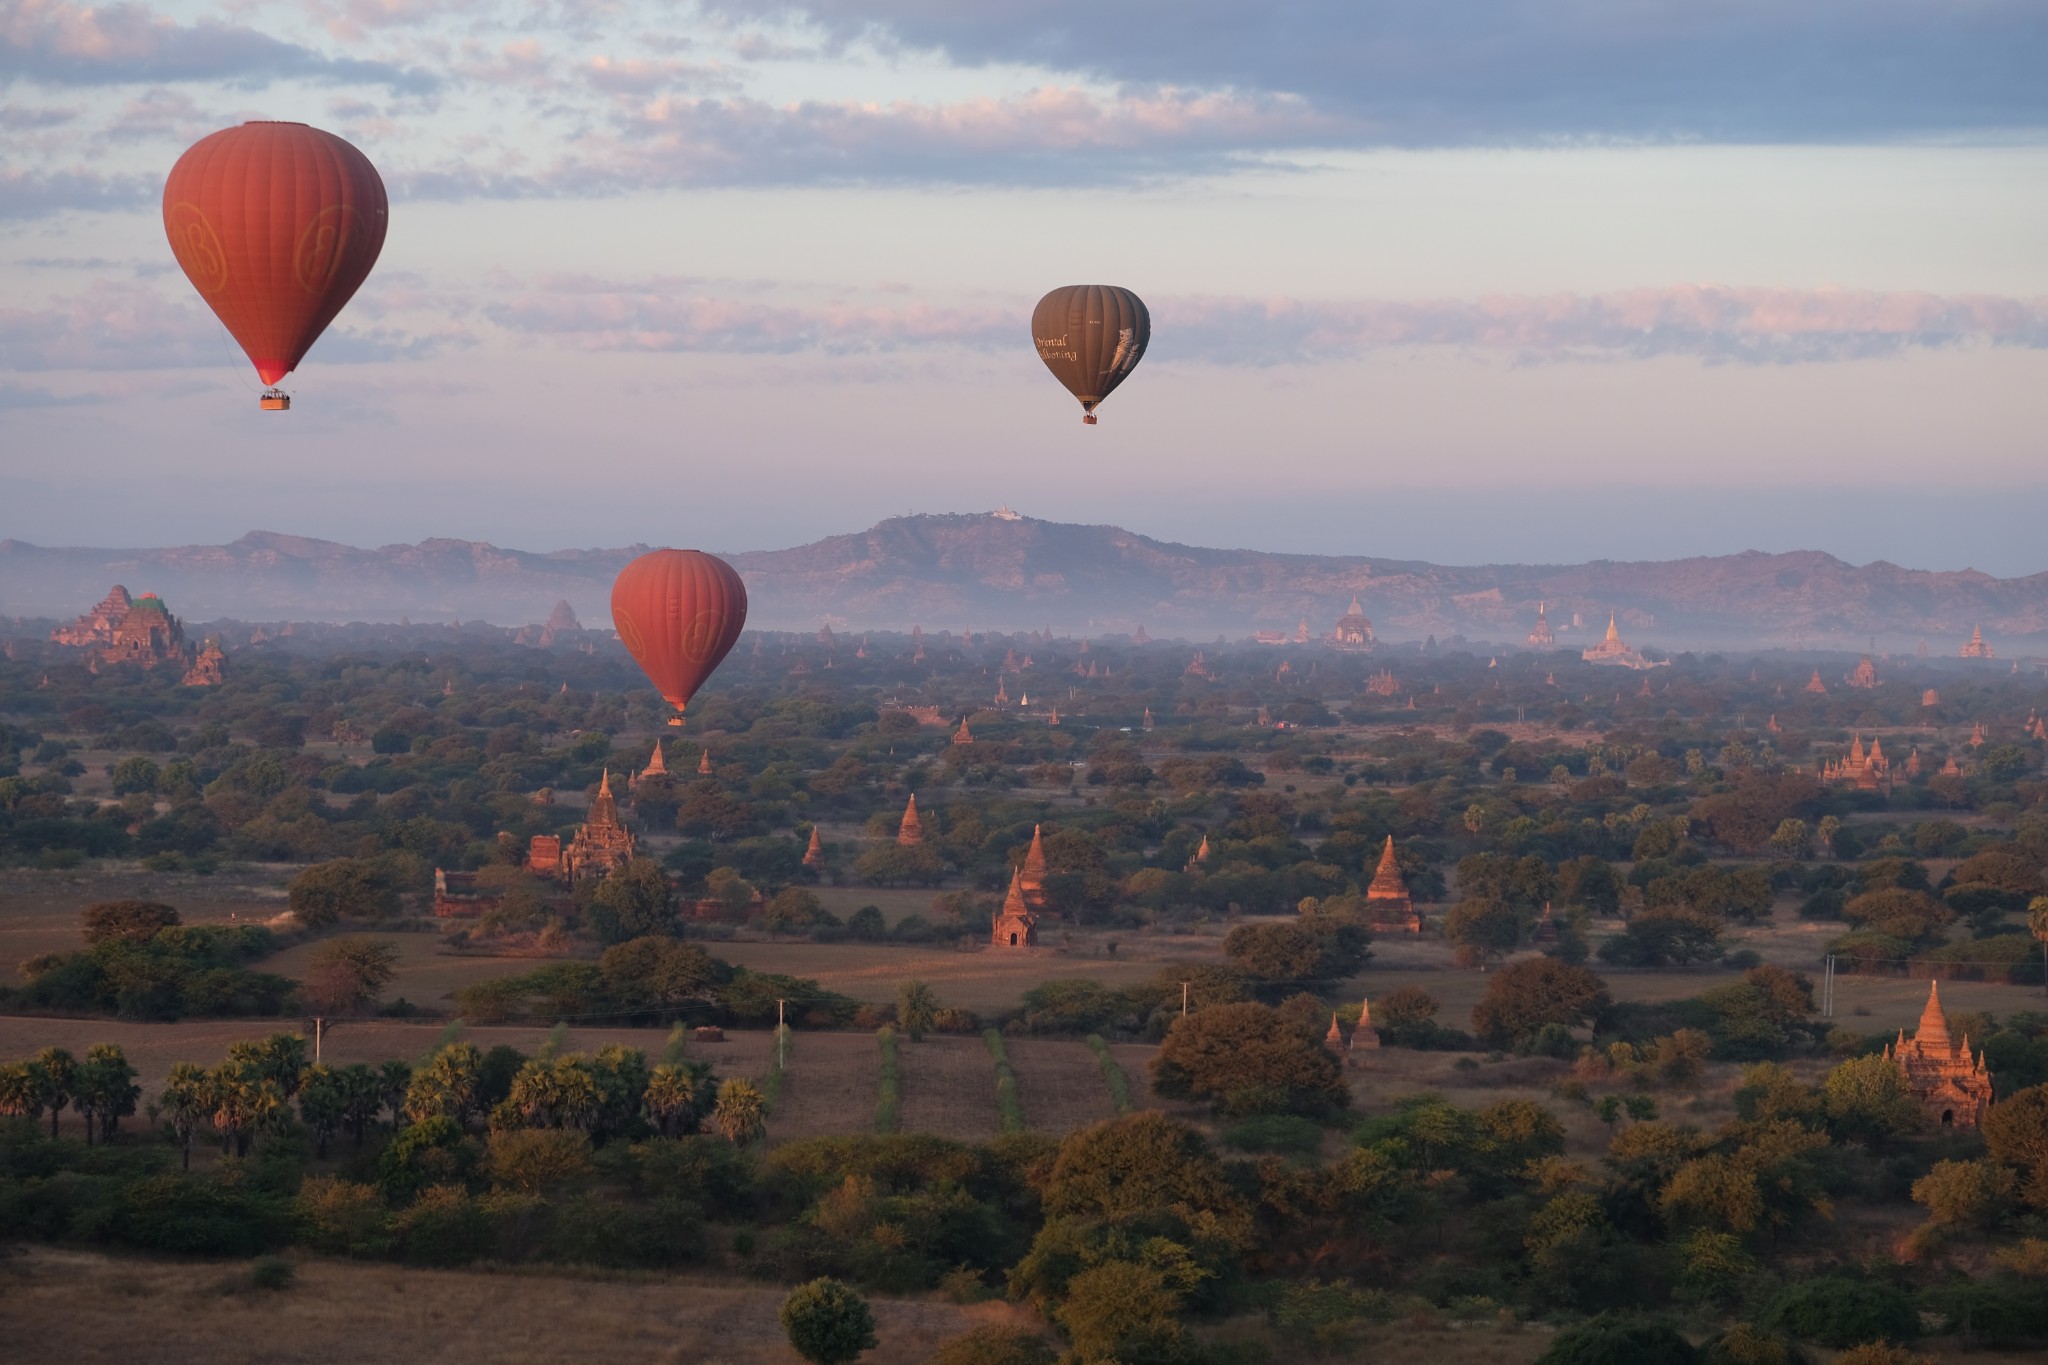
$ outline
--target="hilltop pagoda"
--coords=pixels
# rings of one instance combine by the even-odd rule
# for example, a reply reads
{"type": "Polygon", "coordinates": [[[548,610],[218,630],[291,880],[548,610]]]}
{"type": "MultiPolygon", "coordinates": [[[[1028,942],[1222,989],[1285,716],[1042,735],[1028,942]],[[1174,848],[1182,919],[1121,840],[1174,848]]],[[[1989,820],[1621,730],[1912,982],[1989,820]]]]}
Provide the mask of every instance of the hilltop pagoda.
{"type": "Polygon", "coordinates": [[[1619,635],[1616,613],[1611,610],[1609,625],[1602,642],[1582,651],[1582,660],[1590,663],[1639,669],[1645,669],[1658,666],[1623,641],[1619,635]]]}
{"type": "Polygon", "coordinates": [[[1972,638],[1961,647],[1960,657],[1967,659],[1991,659],[1995,657],[1995,650],[1985,641],[1980,625],[1973,626],[1972,638]]]}
{"type": "Polygon", "coordinates": [[[1547,603],[1540,600],[1536,624],[1527,637],[1528,647],[1540,649],[1550,649],[1555,647],[1556,642],[1554,633],[1547,620],[1547,603]]]}
{"type": "Polygon", "coordinates": [[[1942,1127],[1977,1128],[1993,1099],[1992,1081],[1981,1054],[1972,1054],[1966,1034],[1959,1045],[1952,1040],[1938,994],[1938,982],[1931,981],[1929,998],[1912,1039],[1907,1038],[1902,1028],[1895,1043],[1886,1047],[1884,1056],[1900,1067],[1908,1087],[1931,1119],[1942,1127]]]}

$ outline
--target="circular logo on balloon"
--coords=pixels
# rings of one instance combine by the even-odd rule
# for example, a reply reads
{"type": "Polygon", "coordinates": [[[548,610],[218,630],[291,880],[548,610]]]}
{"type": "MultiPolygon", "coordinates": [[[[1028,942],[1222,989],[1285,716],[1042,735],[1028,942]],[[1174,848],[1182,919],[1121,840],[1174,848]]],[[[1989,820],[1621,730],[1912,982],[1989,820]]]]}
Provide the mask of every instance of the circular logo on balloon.
{"type": "Polygon", "coordinates": [[[636,658],[644,656],[645,640],[638,626],[629,613],[615,606],[613,610],[614,624],[622,643],[636,658]]]}
{"type": "Polygon", "coordinates": [[[167,232],[174,254],[193,285],[204,294],[216,293],[227,284],[228,270],[225,251],[215,230],[200,209],[189,201],[180,201],[169,208],[166,217],[167,232]]]}
{"type": "Polygon", "coordinates": [[[680,647],[686,658],[701,663],[714,653],[723,634],[724,612],[716,610],[708,610],[700,612],[683,630],[680,639],[680,647]]]}
{"type": "Polygon", "coordinates": [[[326,291],[339,271],[362,227],[361,215],[350,205],[330,205],[319,212],[301,232],[293,254],[294,279],[305,292],[318,296],[326,291]]]}

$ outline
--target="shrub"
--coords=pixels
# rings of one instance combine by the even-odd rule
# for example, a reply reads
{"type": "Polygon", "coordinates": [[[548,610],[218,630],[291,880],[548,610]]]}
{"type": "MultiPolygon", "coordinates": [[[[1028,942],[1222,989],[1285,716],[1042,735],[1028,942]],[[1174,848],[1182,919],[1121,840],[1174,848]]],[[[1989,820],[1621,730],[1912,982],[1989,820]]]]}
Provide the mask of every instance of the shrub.
{"type": "Polygon", "coordinates": [[[1535,1365],[1697,1365],[1698,1353],[1682,1335],[1662,1321],[1604,1314],[1587,1323],[1560,1333],[1537,1360],[1535,1365]]]}
{"type": "Polygon", "coordinates": [[[1867,1342],[1911,1340],[1919,1331],[1919,1321],[1910,1298],[1898,1290],[1880,1283],[1837,1276],[1823,1276],[1784,1289],[1765,1306],[1759,1325],[1804,1339],[1839,1348],[1867,1342]]]}
{"type": "Polygon", "coordinates": [[[923,1361],[923,1365],[1054,1365],[1058,1354],[1042,1337],[1016,1328],[990,1324],[944,1342],[923,1361]]]}
{"type": "Polygon", "coordinates": [[[1015,1075],[1008,1058],[1002,1035],[998,1030],[990,1029],[984,1033],[984,1040],[993,1060],[997,1080],[996,1093],[1000,1134],[1024,1133],[1026,1127],[1015,1075]]]}
{"type": "Polygon", "coordinates": [[[1227,1146],[1246,1151],[1276,1152],[1309,1155],[1320,1149],[1324,1133],[1321,1126],[1309,1119],[1291,1115],[1263,1115],[1234,1124],[1223,1132],[1221,1140],[1227,1146]]]}
{"type": "Polygon", "coordinates": [[[1086,1040],[1089,1047],[1095,1055],[1106,1086],[1109,1090],[1116,1113],[1120,1115],[1132,1112],[1133,1106],[1126,1077],[1121,1066],[1110,1052],[1107,1042],[1098,1034],[1090,1034],[1086,1040]]]}
{"type": "Polygon", "coordinates": [[[490,1253],[494,1244],[494,1230],[487,1212],[463,1190],[436,1185],[422,1192],[416,1202],[395,1216],[394,1227],[401,1256],[410,1265],[433,1267],[452,1267],[467,1264],[490,1253]]]}
{"type": "Polygon", "coordinates": [[[296,1270],[292,1263],[279,1256],[264,1256],[253,1262],[249,1271],[249,1283],[256,1289],[266,1291],[280,1291],[290,1288],[296,1279],[296,1270]]]}
{"type": "Polygon", "coordinates": [[[782,1305],[778,1316],[793,1349],[812,1365],[844,1365],[876,1345],[873,1316],[865,1300],[847,1285],[830,1278],[820,1278],[793,1290],[782,1305]]]}

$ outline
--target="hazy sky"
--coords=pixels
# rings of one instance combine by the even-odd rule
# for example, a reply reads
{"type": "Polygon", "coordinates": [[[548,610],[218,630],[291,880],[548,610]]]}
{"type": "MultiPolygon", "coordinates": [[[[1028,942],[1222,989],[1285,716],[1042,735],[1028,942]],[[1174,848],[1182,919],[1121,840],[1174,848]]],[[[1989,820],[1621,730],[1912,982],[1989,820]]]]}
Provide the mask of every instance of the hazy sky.
{"type": "Polygon", "coordinates": [[[655,4],[640,0],[323,0],[87,5],[0,0],[0,533],[45,544],[202,543],[261,528],[374,544],[453,534],[538,549],[641,541],[733,549],[788,545],[902,512],[1017,508],[1195,542],[1436,559],[1566,561],[1818,546],[1852,559],[2018,574],[2048,570],[2048,96],[2048,7],[2035,0],[1462,0],[1052,0],[655,4]],[[156,208],[164,172],[192,140],[249,117],[302,119],[350,138],[379,166],[393,197],[390,237],[372,280],[294,376],[291,414],[259,413],[254,374],[172,264],[156,208]],[[1121,283],[1149,301],[1155,341],[1093,429],[1032,354],[1025,321],[1039,293],[1065,282],[1121,283]]]}

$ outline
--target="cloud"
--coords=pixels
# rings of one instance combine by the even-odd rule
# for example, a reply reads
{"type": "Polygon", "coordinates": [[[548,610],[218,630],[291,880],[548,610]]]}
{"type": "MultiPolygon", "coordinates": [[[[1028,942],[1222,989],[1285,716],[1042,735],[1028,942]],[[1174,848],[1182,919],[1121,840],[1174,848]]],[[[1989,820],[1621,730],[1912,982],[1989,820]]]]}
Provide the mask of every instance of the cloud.
{"type": "MultiPolygon", "coordinates": [[[[0,375],[61,371],[106,372],[228,367],[239,370],[247,366],[240,349],[196,297],[170,296],[143,284],[104,282],[38,307],[0,307],[0,375]]],[[[446,312],[370,326],[338,324],[325,333],[309,357],[308,364],[350,364],[422,359],[447,349],[472,345],[475,339],[467,327],[446,312]]],[[[381,311],[368,305],[360,311],[370,320],[381,311]]]]}
{"type": "Polygon", "coordinates": [[[656,279],[634,283],[607,282],[588,276],[557,276],[484,311],[487,318],[509,332],[582,350],[761,354],[879,351],[944,344],[984,347],[1023,335],[1015,314],[1005,310],[914,305],[882,306],[854,303],[795,305],[708,293],[693,281],[656,279]]]}
{"type": "Polygon", "coordinates": [[[522,154],[508,153],[496,167],[477,156],[395,176],[416,197],[450,198],[604,194],[687,186],[920,181],[1073,184],[1234,165],[1253,154],[1336,139],[1329,123],[1289,97],[1250,98],[1170,90],[1107,98],[1074,88],[1041,88],[1018,96],[939,103],[806,102],[780,106],[756,99],[660,95],[619,99],[610,126],[579,137],[573,154],[539,170],[522,154]]]}
{"type": "Polygon", "coordinates": [[[1355,120],[1362,145],[1435,146],[1587,138],[1834,142],[2048,127],[2048,20],[2037,0],[1716,0],[1688,5],[1616,0],[1292,0],[1257,5],[1240,0],[1022,0],[985,6],[936,0],[705,0],[708,9],[736,21],[774,19],[815,26],[835,41],[942,54],[960,65],[1024,64],[1110,82],[1299,95],[1324,114],[1355,120]]]}
{"type": "Polygon", "coordinates": [[[87,86],[144,82],[204,81],[259,85],[279,77],[368,84],[413,91],[432,90],[439,82],[427,73],[372,61],[332,58],[245,27],[202,21],[189,25],[158,16],[140,4],[122,3],[93,7],[62,0],[18,0],[0,15],[0,83],[20,80],[46,84],[87,86]]]}
{"type": "Polygon", "coordinates": [[[82,170],[36,172],[0,168],[0,220],[36,218],[71,210],[135,209],[149,202],[161,192],[161,178],[135,174],[103,174],[82,170]]]}
{"type": "MultiPolygon", "coordinates": [[[[1690,285],[1589,295],[1506,296],[1467,300],[1375,301],[1164,297],[1152,301],[1154,358],[1249,367],[1339,361],[1393,348],[1451,348],[1529,363],[1691,357],[1710,363],[1777,364],[1857,360],[1919,349],[1980,345],[2048,349],[2048,299],[1690,285]]],[[[484,314],[506,331],[582,350],[780,354],[810,351],[842,354],[936,347],[1021,348],[1028,302],[966,307],[860,302],[801,304],[746,297],[688,280],[605,281],[589,276],[561,276],[537,282],[484,314]]]]}

